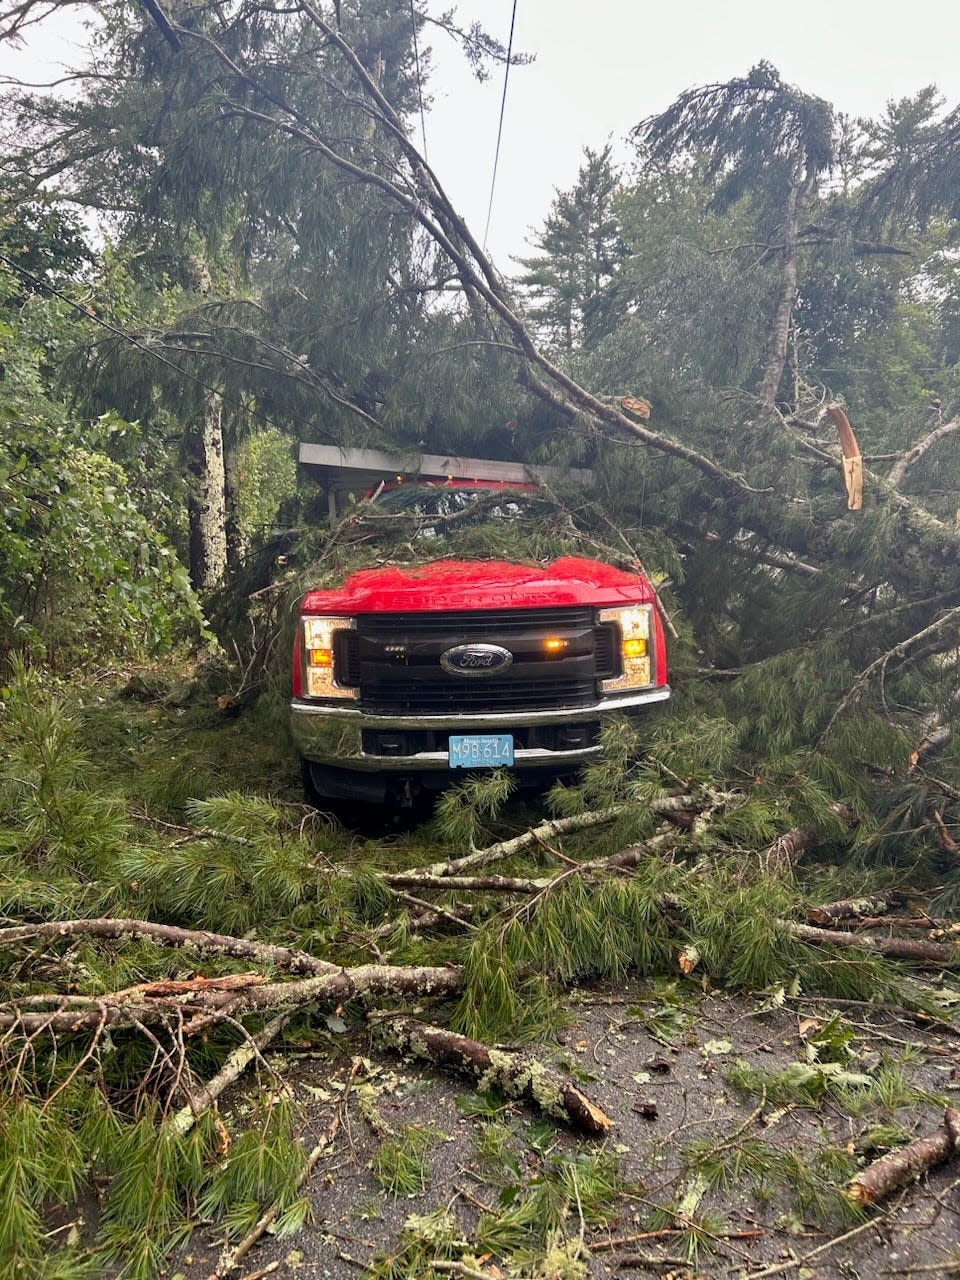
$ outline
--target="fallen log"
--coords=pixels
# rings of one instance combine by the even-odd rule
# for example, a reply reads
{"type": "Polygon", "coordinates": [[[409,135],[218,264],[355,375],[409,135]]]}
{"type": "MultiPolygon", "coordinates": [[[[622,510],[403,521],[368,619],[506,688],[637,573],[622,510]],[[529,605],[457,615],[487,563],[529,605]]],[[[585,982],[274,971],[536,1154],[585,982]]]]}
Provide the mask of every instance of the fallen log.
{"type": "MultiPolygon", "coordinates": [[[[767,874],[774,875],[791,871],[803,856],[819,846],[826,839],[820,830],[812,826],[804,826],[790,829],[775,840],[760,855],[762,868],[767,874]]],[[[855,821],[854,811],[848,806],[838,803],[832,806],[833,811],[847,826],[852,826],[855,821]]]]}
{"type": "Polygon", "coordinates": [[[960,1152],[960,1110],[948,1106],[945,1111],[944,1124],[933,1133],[915,1140],[899,1150],[889,1152],[872,1163],[848,1183],[845,1192],[848,1199],[857,1206],[865,1206],[875,1203],[897,1189],[943,1163],[960,1152]]]}
{"type": "Polygon", "coordinates": [[[454,1070],[475,1080],[478,1093],[499,1087],[505,1095],[531,1103],[553,1118],[562,1120],[579,1130],[594,1134],[607,1132],[612,1124],[612,1120],[574,1084],[537,1060],[523,1054],[495,1049],[464,1036],[438,1028],[409,1017],[396,1017],[377,1024],[377,1037],[381,1044],[403,1055],[431,1061],[454,1070]]]}

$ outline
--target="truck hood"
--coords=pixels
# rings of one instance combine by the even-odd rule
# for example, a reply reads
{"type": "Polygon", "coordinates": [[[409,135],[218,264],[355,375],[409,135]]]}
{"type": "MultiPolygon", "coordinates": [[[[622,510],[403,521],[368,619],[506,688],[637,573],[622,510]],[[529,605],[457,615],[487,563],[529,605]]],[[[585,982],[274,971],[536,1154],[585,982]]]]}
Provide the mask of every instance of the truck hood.
{"type": "Polygon", "coordinates": [[[517,564],[503,561],[476,561],[442,560],[418,566],[389,566],[352,573],[337,589],[312,591],[305,596],[302,607],[304,614],[354,615],[375,612],[398,612],[547,607],[571,605],[596,606],[653,602],[653,593],[646,578],[591,559],[567,556],[543,566],[517,564]]]}

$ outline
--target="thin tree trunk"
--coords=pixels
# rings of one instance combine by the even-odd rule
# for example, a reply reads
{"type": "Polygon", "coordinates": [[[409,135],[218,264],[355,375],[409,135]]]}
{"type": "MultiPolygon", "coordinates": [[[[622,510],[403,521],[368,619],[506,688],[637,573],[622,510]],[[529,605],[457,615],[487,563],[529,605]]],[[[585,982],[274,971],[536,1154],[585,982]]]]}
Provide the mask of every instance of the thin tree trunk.
{"type": "Polygon", "coordinates": [[[224,471],[224,529],[226,566],[232,570],[239,564],[244,550],[242,537],[238,521],[238,499],[240,478],[240,456],[237,438],[237,429],[235,424],[223,431],[224,471]]]}
{"type": "Polygon", "coordinates": [[[800,223],[814,190],[816,178],[814,173],[809,167],[803,178],[798,177],[791,186],[787,201],[784,231],[784,242],[781,257],[780,297],[771,330],[767,362],[761,387],[762,413],[768,414],[773,412],[779,387],[782,380],[787,358],[791,323],[797,296],[797,251],[800,223]]]}
{"type": "Polygon", "coordinates": [[[194,486],[188,500],[190,574],[193,585],[197,590],[217,587],[223,582],[227,563],[224,450],[223,444],[222,403],[217,393],[210,392],[205,396],[202,420],[190,436],[191,451],[188,466],[194,486]]]}

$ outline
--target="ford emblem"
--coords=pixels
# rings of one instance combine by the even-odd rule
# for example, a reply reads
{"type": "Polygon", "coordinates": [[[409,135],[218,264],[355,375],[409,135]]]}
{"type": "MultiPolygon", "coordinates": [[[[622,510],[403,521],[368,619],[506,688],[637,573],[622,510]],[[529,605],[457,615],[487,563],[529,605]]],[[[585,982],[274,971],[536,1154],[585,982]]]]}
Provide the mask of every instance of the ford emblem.
{"type": "Polygon", "coordinates": [[[513,663],[513,654],[503,647],[490,644],[476,643],[456,646],[445,651],[440,657],[440,664],[444,671],[453,675],[472,678],[489,676],[506,670],[513,663]]]}

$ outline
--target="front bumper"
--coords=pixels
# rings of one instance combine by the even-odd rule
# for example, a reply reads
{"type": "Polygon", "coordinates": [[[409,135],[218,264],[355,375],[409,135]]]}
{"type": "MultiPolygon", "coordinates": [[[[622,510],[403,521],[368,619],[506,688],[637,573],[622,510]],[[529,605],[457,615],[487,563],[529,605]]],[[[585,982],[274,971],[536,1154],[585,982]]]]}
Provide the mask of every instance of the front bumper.
{"type": "MultiPolygon", "coordinates": [[[[587,707],[541,711],[405,716],[369,715],[356,707],[318,703],[298,698],[291,703],[291,727],[296,746],[304,758],[326,766],[368,772],[424,772],[450,769],[446,748],[383,752],[369,749],[370,740],[390,731],[396,731],[400,742],[406,734],[442,739],[448,733],[535,731],[552,726],[598,725],[604,716],[635,713],[651,705],[665,701],[670,695],[669,685],[627,695],[611,696],[587,707]]],[[[595,759],[602,748],[596,743],[572,748],[516,745],[514,768],[570,770],[595,759]]]]}

